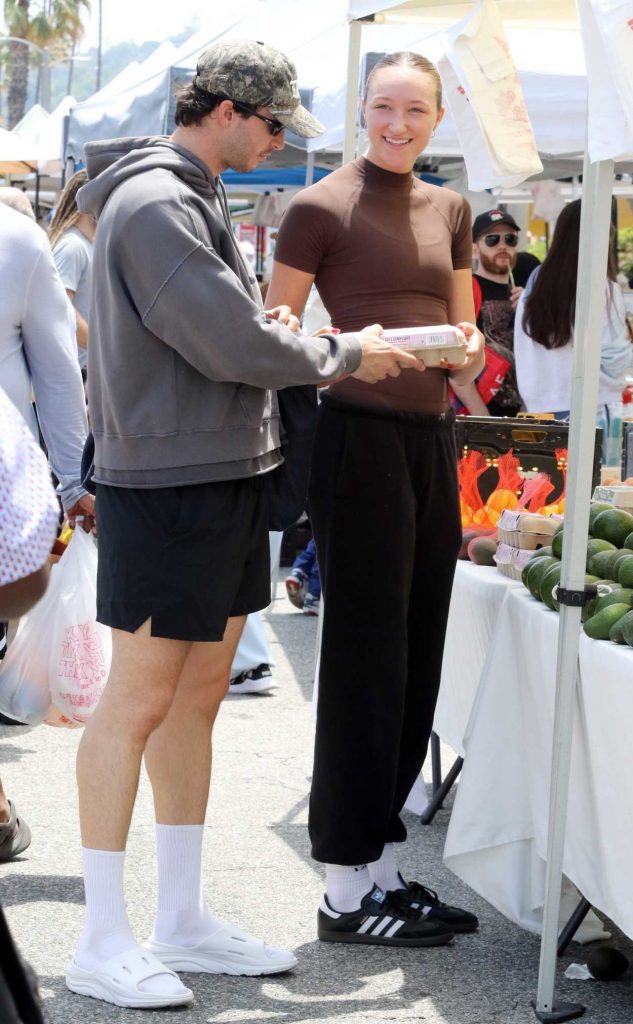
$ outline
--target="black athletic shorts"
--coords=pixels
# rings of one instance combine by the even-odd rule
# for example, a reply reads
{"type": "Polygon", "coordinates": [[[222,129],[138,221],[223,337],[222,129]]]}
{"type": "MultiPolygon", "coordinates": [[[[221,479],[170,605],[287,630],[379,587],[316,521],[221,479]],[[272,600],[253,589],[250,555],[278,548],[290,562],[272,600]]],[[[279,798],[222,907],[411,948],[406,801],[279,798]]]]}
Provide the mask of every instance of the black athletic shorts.
{"type": "Polygon", "coordinates": [[[97,582],[97,620],[107,626],[133,633],[150,617],[152,636],[191,641],[222,641],[228,617],[247,615],[270,604],[270,565],[267,496],[261,476],[237,480],[152,489],[96,485],[96,509],[99,551],[97,582]]]}

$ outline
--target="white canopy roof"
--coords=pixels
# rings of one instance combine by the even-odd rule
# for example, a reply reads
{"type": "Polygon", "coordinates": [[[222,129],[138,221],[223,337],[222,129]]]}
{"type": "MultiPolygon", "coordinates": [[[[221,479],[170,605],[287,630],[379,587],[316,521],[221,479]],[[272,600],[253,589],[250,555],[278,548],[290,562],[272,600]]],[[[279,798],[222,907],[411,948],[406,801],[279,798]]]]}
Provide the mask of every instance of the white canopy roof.
{"type": "Polygon", "coordinates": [[[34,170],[41,155],[41,149],[37,143],[30,139],[22,137],[4,129],[0,128],[0,174],[21,174],[34,170]]]}
{"type": "MultiPolygon", "coordinates": [[[[348,0],[348,16],[352,19],[358,19],[374,14],[381,23],[409,23],[436,18],[454,23],[466,16],[474,8],[474,0],[463,0],[457,3],[453,0],[364,0],[348,0]]],[[[512,22],[523,25],[547,23],[548,28],[557,22],[561,25],[578,25],[575,0],[510,0],[496,0],[504,22],[507,26],[512,22]]]]}
{"type": "MultiPolygon", "coordinates": [[[[291,140],[309,152],[340,147],[344,137],[348,34],[345,0],[320,0],[318,19],[314,17],[314,0],[279,0],[273,5],[254,0],[237,0],[229,13],[215,15],[177,49],[155,51],[143,64],[120,73],[117,89],[114,82],[72,110],[69,136],[70,152],[76,160],[80,159],[83,143],[90,138],[104,138],[127,134],[149,134],[165,131],[171,68],[194,68],[197,57],[214,39],[253,37],[276,43],[283,33],[283,48],[297,65],[300,87],[311,95],[311,110],[324,124],[327,132],[317,140],[291,140]]],[[[584,147],[586,124],[586,88],[583,53],[578,29],[562,28],[546,33],[512,23],[506,30],[520,77],[542,158],[564,155],[576,159],[584,147]]],[[[471,9],[471,2],[428,8],[443,15],[404,23],[381,22],[363,26],[361,53],[414,49],[435,60],[443,53],[442,33],[450,22],[451,12],[471,9]]],[[[453,121],[447,115],[427,150],[428,156],[462,156],[453,121]]],[[[516,7],[515,0],[501,0],[502,9],[516,7]]],[[[520,7],[532,9],[532,1],[520,7]]],[[[402,5],[392,5],[397,14],[402,5]]]]}

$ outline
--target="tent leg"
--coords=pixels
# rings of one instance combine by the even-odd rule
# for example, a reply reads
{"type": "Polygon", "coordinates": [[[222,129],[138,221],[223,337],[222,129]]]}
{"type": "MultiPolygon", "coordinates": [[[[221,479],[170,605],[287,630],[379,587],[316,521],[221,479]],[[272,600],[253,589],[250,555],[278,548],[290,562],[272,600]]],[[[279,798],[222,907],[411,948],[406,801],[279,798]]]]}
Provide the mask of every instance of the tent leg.
{"type": "MultiPolygon", "coordinates": [[[[583,190],[574,346],[573,382],[569,446],[566,529],[561,582],[564,589],[574,592],[584,590],[586,549],[594,440],[602,326],[605,313],[605,287],[614,163],[610,161],[591,163],[586,153],[584,163],[583,190]]],[[[546,878],[537,998],[533,1004],[537,1018],[542,1021],[569,1020],[582,1015],[584,1008],[580,1004],[554,1005],[554,994],[560,903],[577,678],[581,606],[561,604],[558,643],[556,687],[551,766],[546,878]]]]}
{"type": "Polygon", "coordinates": [[[437,733],[433,731],[431,735],[430,745],[431,749],[432,769],[432,792],[434,796],[440,787],[442,782],[441,749],[440,746],[440,739],[437,733]]]}
{"type": "Polygon", "coordinates": [[[434,793],[432,798],[427,805],[420,818],[421,824],[426,825],[431,824],[438,810],[441,809],[443,801],[452,787],[458,776],[463,765],[463,758],[458,757],[453,764],[445,778],[434,793]]]}
{"type": "Polygon", "coordinates": [[[574,911],[562,930],[559,937],[557,951],[558,956],[563,955],[569,944],[591,908],[591,903],[582,897],[574,911]]]}
{"type": "Polygon", "coordinates": [[[344,164],[354,159],[356,147],[356,134],[358,110],[358,96],[359,92],[361,39],[362,25],[361,21],[351,21],[349,27],[348,61],[345,114],[345,123],[342,162],[344,164]]]}

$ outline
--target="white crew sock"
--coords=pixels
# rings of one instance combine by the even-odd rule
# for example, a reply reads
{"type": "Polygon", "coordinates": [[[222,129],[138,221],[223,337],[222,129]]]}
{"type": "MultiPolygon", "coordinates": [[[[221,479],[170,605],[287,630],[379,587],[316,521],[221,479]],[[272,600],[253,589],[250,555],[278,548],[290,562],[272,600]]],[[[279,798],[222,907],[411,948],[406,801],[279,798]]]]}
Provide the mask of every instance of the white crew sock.
{"type": "MultiPolygon", "coordinates": [[[[77,966],[87,971],[95,970],[113,957],[130,950],[140,948],[131,929],[125,905],[123,881],[125,852],[102,851],[82,848],[86,907],[85,925],[78,943],[74,959],[77,966]]],[[[156,975],[141,983],[141,991],[155,993],[171,993],[180,991],[184,988],[178,980],[168,975],[156,975]]]]}
{"type": "Polygon", "coordinates": [[[344,913],[360,909],[362,898],[372,890],[372,880],[366,865],[350,866],[331,864],[326,864],[326,893],[328,901],[334,910],[344,913]]]}
{"type": "Polygon", "coordinates": [[[85,925],[77,947],[75,962],[84,969],[91,970],[115,956],[137,945],[129,923],[124,898],[123,881],[125,853],[95,850],[83,848],[82,852],[86,903],[85,925]]]}
{"type": "Polygon", "coordinates": [[[378,860],[367,865],[370,877],[372,882],[380,887],[384,891],[403,889],[405,888],[402,877],[399,872],[396,861],[395,848],[395,844],[391,843],[387,843],[384,847],[382,855],[378,860]]]}
{"type": "Polygon", "coordinates": [[[204,825],[166,825],[156,824],[158,875],[158,897],[156,921],[152,937],[154,941],[181,946],[194,946],[213,933],[223,923],[206,910],[202,894],[201,866],[204,825]]]}

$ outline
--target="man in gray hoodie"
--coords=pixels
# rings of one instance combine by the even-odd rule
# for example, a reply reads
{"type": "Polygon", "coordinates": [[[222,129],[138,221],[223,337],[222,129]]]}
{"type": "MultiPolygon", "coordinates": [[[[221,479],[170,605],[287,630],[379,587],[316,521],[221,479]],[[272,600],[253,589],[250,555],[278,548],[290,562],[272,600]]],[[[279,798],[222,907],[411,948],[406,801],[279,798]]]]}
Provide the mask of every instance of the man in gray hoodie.
{"type": "Polygon", "coordinates": [[[116,140],[87,146],[88,182],[79,193],[79,208],[98,218],[93,270],[89,399],[94,436],[99,538],[98,618],[113,628],[112,670],[104,696],[83,736],[77,756],[87,919],[66,979],[71,990],[124,1006],[155,1007],[187,1003],[194,997],[171,969],[233,974],[272,974],[293,968],[297,959],[214,917],[204,906],[200,870],[203,826],[209,790],[212,725],[228,685],[229,670],[246,615],[267,605],[270,598],[267,512],[263,476],[280,464],[278,411],[271,389],[300,384],[322,384],[349,373],[371,382],[421,364],[383,341],[376,324],[357,335],[303,337],[287,306],[262,312],[257,283],[236,245],[219,174],[229,167],[247,172],[284,145],[285,128],[306,137],[319,135],[323,127],[301,106],[294,67],[281,53],[257,42],[217,43],[201,56],[193,83],[179,94],[172,138],[116,140]],[[123,896],[123,860],[142,756],[152,783],[157,823],[158,909],[152,939],[141,948],[130,929],[123,896]]]}

